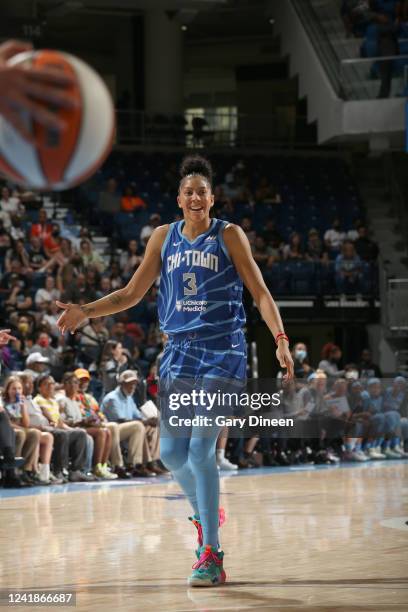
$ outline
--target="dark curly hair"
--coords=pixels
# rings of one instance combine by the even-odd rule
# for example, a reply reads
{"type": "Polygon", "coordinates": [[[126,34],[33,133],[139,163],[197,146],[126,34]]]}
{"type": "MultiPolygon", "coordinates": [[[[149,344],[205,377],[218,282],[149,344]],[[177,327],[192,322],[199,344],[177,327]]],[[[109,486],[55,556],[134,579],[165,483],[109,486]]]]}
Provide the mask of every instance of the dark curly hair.
{"type": "Polygon", "coordinates": [[[208,160],[201,156],[197,155],[192,155],[184,158],[180,166],[180,171],[181,181],[188,176],[193,175],[197,175],[201,176],[206,179],[212,188],[213,172],[211,164],[208,160]]]}

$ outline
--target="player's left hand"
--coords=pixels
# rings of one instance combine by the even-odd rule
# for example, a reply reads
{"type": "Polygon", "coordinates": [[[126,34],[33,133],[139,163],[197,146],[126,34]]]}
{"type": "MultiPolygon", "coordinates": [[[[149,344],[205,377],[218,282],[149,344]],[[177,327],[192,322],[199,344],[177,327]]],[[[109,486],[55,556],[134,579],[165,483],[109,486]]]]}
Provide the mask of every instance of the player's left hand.
{"type": "Polygon", "coordinates": [[[291,380],[294,376],[294,365],[288,342],[283,339],[278,342],[278,347],[276,351],[276,356],[279,362],[281,367],[288,369],[282,380],[291,380]]]}
{"type": "Polygon", "coordinates": [[[5,330],[0,330],[0,347],[3,346],[7,345],[9,341],[18,339],[11,335],[10,334],[11,329],[7,329],[5,330]]]}

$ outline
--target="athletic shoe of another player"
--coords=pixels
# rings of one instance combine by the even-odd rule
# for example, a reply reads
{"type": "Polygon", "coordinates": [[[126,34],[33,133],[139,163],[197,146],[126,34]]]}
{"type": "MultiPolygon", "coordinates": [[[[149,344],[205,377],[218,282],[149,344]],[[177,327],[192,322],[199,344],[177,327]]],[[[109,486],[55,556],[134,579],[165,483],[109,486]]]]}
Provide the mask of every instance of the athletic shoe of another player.
{"type": "Polygon", "coordinates": [[[380,447],[371,447],[368,452],[370,459],[377,460],[386,459],[386,458],[385,454],[382,453],[380,447]]]}
{"type": "Polygon", "coordinates": [[[396,445],[392,450],[400,455],[401,458],[408,458],[408,453],[406,453],[403,449],[401,445],[396,445]]]}
{"type": "Polygon", "coordinates": [[[193,571],[188,580],[189,586],[196,587],[211,587],[223,584],[226,580],[226,574],[223,568],[223,559],[224,553],[209,545],[207,545],[200,548],[199,558],[192,567],[193,571]]]}
{"type": "MultiPolygon", "coordinates": [[[[197,530],[197,544],[198,546],[195,552],[198,560],[200,554],[200,550],[203,546],[203,533],[201,520],[196,515],[187,518],[193,523],[197,530]]],[[[226,520],[225,512],[223,508],[219,508],[219,522],[218,524],[220,528],[226,520]]]]}
{"type": "Polygon", "coordinates": [[[401,455],[397,452],[390,448],[388,448],[384,450],[384,454],[387,459],[400,459],[401,457],[401,455]]]}
{"type": "Polygon", "coordinates": [[[357,450],[359,451],[354,451],[360,458],[361,461],[368,461],[370,460],[368,456],[361,450],[357,450]]]}
{"type": "Polygon", "coordinates": [[[365,462],[369,460],[369,458],[364,455],[365,454],[360,451],[353,451],[349,453],[349,459],[350,461],[359,462],[365,462]]]}

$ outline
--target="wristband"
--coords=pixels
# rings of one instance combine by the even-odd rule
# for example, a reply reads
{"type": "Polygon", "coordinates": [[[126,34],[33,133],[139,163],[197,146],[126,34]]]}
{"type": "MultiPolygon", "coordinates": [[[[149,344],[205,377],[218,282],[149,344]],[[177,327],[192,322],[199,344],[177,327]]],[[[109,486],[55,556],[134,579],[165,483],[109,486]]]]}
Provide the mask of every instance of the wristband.
{"type": "Polygon", "coordinates": [[[278,344],[279,340],[282,339],[283,339],[289,343],[289,339],[287,335],[283,332],[279,332],[276,337],[275,340],[276,344],[278,344]]]}

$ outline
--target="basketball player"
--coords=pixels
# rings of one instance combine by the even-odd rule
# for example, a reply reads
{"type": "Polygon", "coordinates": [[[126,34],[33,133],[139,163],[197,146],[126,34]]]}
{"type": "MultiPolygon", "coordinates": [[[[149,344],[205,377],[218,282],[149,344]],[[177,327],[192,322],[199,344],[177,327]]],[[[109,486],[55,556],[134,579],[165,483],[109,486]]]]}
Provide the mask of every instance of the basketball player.
{"type": "MultiPolygon", "coordinates": [[[[168,337],[160,367],[160,381],[190,379],[207,381],[218,378],[241,381],[246,379],[246,344],[242,329],[245,319],[242,301],[243,281],[248,288],[277,344],[276,356],[282,368],[287,368],[286,378],[293,377],[293,362],[279,312],[264,282],[260,271],[253,258],[248,240],[240,227],[224,221],[210,218],[210,211],[215,202],[212,188],[212,169],[208,161],[198,156],[185,158],[181,168],[181,178],[177,202],[183,213],[184,220],[156,228],[148,242],[144,259],[132,278],[125,287],[91,303],[82,306],[56,302],[64,311],[57,322],[61,332],[74,331],[89,318],[110,315],[132,307],[140,301],[160,274],[159,315],[161,329],[168,337]]],[[[213,426],[209,434],[201,435],[192,427],[187,435],[170,434],[167,425],[161,427],[161,460],[172,472],[195,510],[192,519],[198,531],[198,557],[189,580],[190,586],[213,586],[224,582],[223,557],[218,544],[219,509],[219,477],[216,462],[215,446],[221,427],[213,426]]]]}
{"type": "Polygon", "coordinates": [[[59,131],[64,129],[64,124],[52,111],[47,109],[47,104],[56,107],[73,108],[77,103],[66,93],[65,88],[73,83],[73,79],[54,70],[36,69],[27,70],[22,67],[7,65],[8,60],[19,53],[33,50],[31,44],[19,41],[10,40],[0,46],[0,113],[20,134],[23,138],[30,142],[34,142],[34,135],[30,133],[28,127],[30,118],[34,119],[45,127],[59,131]],[[22,110],[25,114],[24,120],[22,110]]]}

